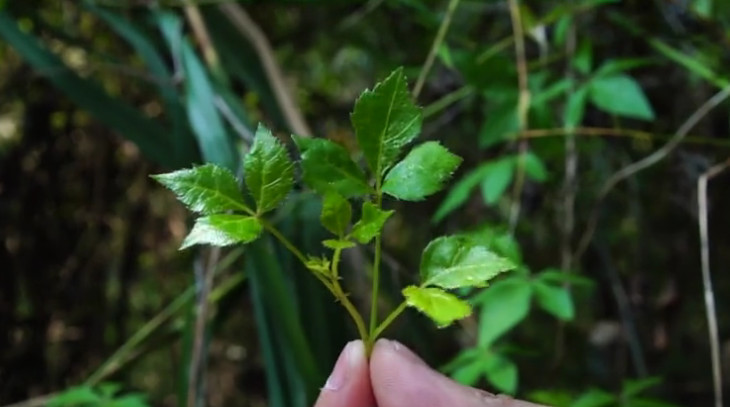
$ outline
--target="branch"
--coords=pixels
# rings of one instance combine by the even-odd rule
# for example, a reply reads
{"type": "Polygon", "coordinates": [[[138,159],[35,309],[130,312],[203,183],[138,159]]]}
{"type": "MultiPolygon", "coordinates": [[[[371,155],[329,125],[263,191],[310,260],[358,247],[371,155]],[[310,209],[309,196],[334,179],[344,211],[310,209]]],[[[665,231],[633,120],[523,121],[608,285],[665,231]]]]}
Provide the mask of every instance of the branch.
{"type": "Polygon", "coordinates": [[[275,96],[290,127],[292,132],[300,136],[311,136],[312,133],[288,88],[281,70],[275,58],[271,45],[260,27],[253,21],[245,10],[238,3],[226,3],[218,6],[221,11],[241,34],[249,40],[257,53],[275,96]]]}
{"type": "Polygon", "coordinates": [[[459,4],[460,0],[450,0],[446,13],[435,38],[423,67],[422,68],[413,91],[413,97],[414,99],[418,97],[425,83],[426,78],[432,66],[439,47],[441,46],[451,23],[455,11],[459,4]]]}
{"type": "Polygon", "coordinates": [[[612,175],[604,184],[599,193],[587,226],[574,255],[574,261],[577,261],[583,254],[587,248],[594,233],[598,220],[598,214],[603,201],[616,185],[625,179],[655,164],[663,159],[668,155],[681,143],[696,124],[702,120],[707,114],[730,96],[730,85],[716,94],[700,106],[679,128],[675,134],[667,143],[650,155],[621,169],[612,175]]]}
{"type": "Polygon", "coordinates": [[[710,270],[708,219],[707,188],[709,180],[723,171],[730,166],[730,158],[724,162],[712,167],[698,178],[698,200],[700,245],[701,255],[701,266],[705,305],[708,324],[709,338],[711,347],[713,382],[716,407],[723,407],[721,362],[720,357],[720,347],[714,295],[710,270]]]}

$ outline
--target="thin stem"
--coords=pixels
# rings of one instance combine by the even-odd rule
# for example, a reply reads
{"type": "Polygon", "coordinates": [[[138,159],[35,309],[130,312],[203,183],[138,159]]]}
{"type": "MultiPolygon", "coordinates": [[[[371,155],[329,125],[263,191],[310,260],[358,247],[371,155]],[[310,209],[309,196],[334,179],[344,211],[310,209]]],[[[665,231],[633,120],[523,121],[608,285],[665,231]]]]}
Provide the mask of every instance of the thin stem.
{"type": "Polygon", "coordinates": [[[708,217],[707,188],[709,179],[715,176],[730,166],[730,159],[725,162],[712,167],[698,178],[698,216],[701,250],[701,263],[702,279],[704,290],[704,297],[706,309],[706,315],[708,323],[709,339],[711,347],[713,380],[715,403],[715,407],[722,407],[723,403],[721,360],[720,353],[719,332],[715,304],[715,299],[710,270],[709,234],[708,217]]]}
{"type": "Polygon", "coordinates": [[[407,303],[404,301],[394,310],[388,315],[382,323],[381,322],[371,335],[371,342],[374,342],[380,335],[407,307],[407,303]]]}
{"type": "Polygon", "coordinates": [[[413,91],[413,97],[417,99],[425,83],[426,78],[432,66],[439,48],[443,42],[443,41],[451,23],[454,13],[459,4],[460,0],[450,0],[443,20],[440,26],[423,67],[422,68],[413,91]]]}
{"type": "MultiPolygon", "coordinates": [[[[379,294],[380,265],[382,254],[382,244],[380,232],[375,238],[375,247],[372,282],[371,305],[371,310],[369,324],[369,333],[371,338],[377,326],[378,300],[379,294]]],[[[377,177],[376,184],[376,200],[377,208],[380,210],[382,206],[381,177],[377,177]]],[[[368,350],[368,354],[374,342],[370,341],[366,343],[366,349],[368,350]]]]}
{"type": "Polygon", "coordinates": [[[423,118],[425,119],[445,109],[451,105],[474,94],[474,87],[467,85],[445,95],[427,106],[423,110],[423,118]]]}
{"type": "Polygon", "coordinates": [[[286,247],[302,264],[306,266],[307,260],[303,253],[295,246],[269,222],[262,218],[258,218],[264,228],[270,233],[286,247]]]}

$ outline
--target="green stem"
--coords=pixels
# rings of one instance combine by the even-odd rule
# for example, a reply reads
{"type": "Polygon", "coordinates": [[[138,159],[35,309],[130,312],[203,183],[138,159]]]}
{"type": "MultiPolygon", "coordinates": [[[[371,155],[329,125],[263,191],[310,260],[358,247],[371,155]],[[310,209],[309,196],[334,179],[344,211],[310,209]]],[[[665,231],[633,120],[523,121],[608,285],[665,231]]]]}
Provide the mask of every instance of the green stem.
{"type": "Polygon", "coordinates": [[[298,259],[306,268],[307,260],[303,253],[298,249],[282,234],[270,223],[266,220],[262,218],[258,218],[264,228],[270,233],[286,247],[294,256],[298,258],[298,259]]]}
{"type": "MultiPolygon", "coordinates": [[[[373,344],[372,336],[377,326],[378,299],[379,297],[379,281],[381,257],[381,234],[379,233],[375,239],[375,250],[372,281],[371,308],[369,330],[370,338],[371,340],[366,342],[366,348],[369,354],[373,344]]],[[[382,206],[382,194],[380,186],[380,182],[377,182],[376,189],[376,203],[379,210],[382,206]]]]}
{"type": "Polygon", "coordinates": [[[439,47],[442,44],[451,22],[452,18],[460,0],[450,0],[447,9],[446,14],[437,33],[423,67],[420,73],[413,91],[413,97],[417,98],[424,85],[426,78],[432,66],[439,47]]]}
{"type": "Polygon", "coordinates": [[[389,314],[386,318],[375,330],[371,335],[370,340],[374,343],[380,335],[407,307],[407,303],[404,301],[394,310],[389,314]]]}
{"type": "Polygon", "coordinates": [[[339,265],[342,249],[338,247],[334,252],[332,260],[332,273],[333,279],[332,281],[333,293],[338,300],[342,303],[352,318],[357,328],[362,340],[366,343],[368,343],[369,334],[366,328],[365,323],[361,315],[357,310],[344,292],[339,282],[339,265]]]}

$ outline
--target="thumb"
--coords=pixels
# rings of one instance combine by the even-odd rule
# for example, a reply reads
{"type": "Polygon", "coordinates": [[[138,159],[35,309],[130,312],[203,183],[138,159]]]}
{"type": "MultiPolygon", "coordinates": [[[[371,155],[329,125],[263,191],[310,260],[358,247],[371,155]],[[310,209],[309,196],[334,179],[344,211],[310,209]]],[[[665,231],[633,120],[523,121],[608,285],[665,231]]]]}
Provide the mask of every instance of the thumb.
{"type": "Polygon", "coordinates": [[[376,344],[373,351],[370,364],[370,375],[374,393],[378,407],[402,407],[407,406],[440,407],[541,407],[535,404],[520,401],[504,396],[496,396],[481,390],[463,386],[444,376],[429,367],[415,354],[398,342],[381,339],[376,344]]]}
{"type": "Polygon", "coordinates": [[[315,407],[373,407],[375,403],[371,388],[366,355],[364,345],[360,339],[348,343],[341,353],[315,404],[315,407]]]}

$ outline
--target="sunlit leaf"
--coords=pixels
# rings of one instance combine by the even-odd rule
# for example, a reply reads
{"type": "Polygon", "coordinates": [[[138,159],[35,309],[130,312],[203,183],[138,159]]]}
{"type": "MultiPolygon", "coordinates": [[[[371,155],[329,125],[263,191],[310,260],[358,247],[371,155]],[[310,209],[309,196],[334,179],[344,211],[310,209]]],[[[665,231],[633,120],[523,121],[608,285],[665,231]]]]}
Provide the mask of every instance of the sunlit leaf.
{"type": "Polygon", "coordinates": [[[592,103],[602,110],[608,113],[631,118],[646,120],[652,120],[654,117],[654,113],[643,91],[637,82],[629,76],[620,74],[597,78],[590,82],[590,91],[589,96],[592,103]]]}
{"type": "Polygon", "coordinates": [[[245,203],[236,181],[232,173],[226,169],[212,164],[205,165],[176,171],[170,173],[154,175],[152,177],[175,193],[179,200],[183,202],[191,211],[207,214],[218,213],[233,210],[251,212],[245,203]]]}
{"type": "Polygon", "coordinates": [[[277,138],[272,135],[270,130],[259,124],[252,148],[244,159],[245,182],[254,198],[256,203],[257,213],[264,213],[273,209],[287,196],[293,186],[293,164],[288,155],[286,149],[277,138]]]}
{"type": "Polygon", "coordinates": [[[536,299],[541,308],[555,316],[557,318],[566,321],[572,320],[575,315],[574,305],[570,293],[566,287],[549,285],[539,280],[535,280],[533,286],[536,299]]]}
{"type": "Polygon", "coordinates": [[[471,314],[471,307],[465,302],[452,294],[438,288],[425,288],[414,286],[409,286],[402,290],[408,306],[414,307],[425,314],[430,318],[441,328],[449,325],[455,321],[466,317],[471,314]]]}
{"type": "Polygon", "coordinates": [[[351,158],[347,150],[342,146],[327,139],[298,137],[294,136],[293,138],[301,153],[301,164],[303,171],[303,180],[306,185],[320,193],[335,192],[346,198],[364,195],[371,191],[363,172],[351,158]]]}
{"type": "Polygon", "coordinates": [[[425,286],[436,286],[448,289],[471,286],[484,286],[491,279],[501,273],[516,267],[512,262],[493,253],[483,246],[475,245],[472,239],[462,236],[444,236],[431,241],[425,249],[422,255],[420,270],[422,283],[425,286]]]}
{"type": "Polygon", "coordinates": [[[376,85],[373,90],[365,90],[356,103],[351,118],[358,142],[369,166],[376,178],[380,178],[393,163],[399,154],[403,146],[413,140],[419,133],[421,129],[422,116],[421,111],[413,102],[409,93],[403,69],[399,68],[393,72],[382,82],[376,85]]]}
{"type": "Polygon", "coordinates": [[[375,204],[368,202],[363,202],[361,219],[353,226],[351,234],[353,238],[364,244],[368,243],[372,239],[379,234],[384,225],[387,220],[394,212],[393,210],[379,210],[375,204]]]}
{"type": "Polygon", "coordinates": [[[248,243],[258,238],[262,230],[262,225],[256,217],[227,214],[216,214],[198,218],[193,228],[181,245],[180,250],[199,244],[206,244],[214,246],[227,246],[239,243],[248,243]]]}
{"type": "Polygon", "coordinates": [[[441,190],[445,181],[449,179],[461,162],[461,158],[453,154],[437,142],[430,141],[417,146],[401,161],[394,166],[387,174],[382,188],[383,192],[402,200],[413,201],[421,200],[428,196],[441,190]]]}
{"type": "Polygon", "coordinates": [[[340,236],[344,235],[351,221],[352,212],[351,203],[335,192],[324,194],[322,210],[320,218],[322,225],[328,230],[334,234],[340,236]]]}
{"type": "Polygon", "coordinates": [[[528,315],[532,296],[532,288],[529,280],[522,278],[510,278],[493,284],[490,288],[485,290],[473,299],[472,303],[479,304],[481,309],[480,316],[478,344],[484,347],[488,346],[515,326],[528,315]]]}

